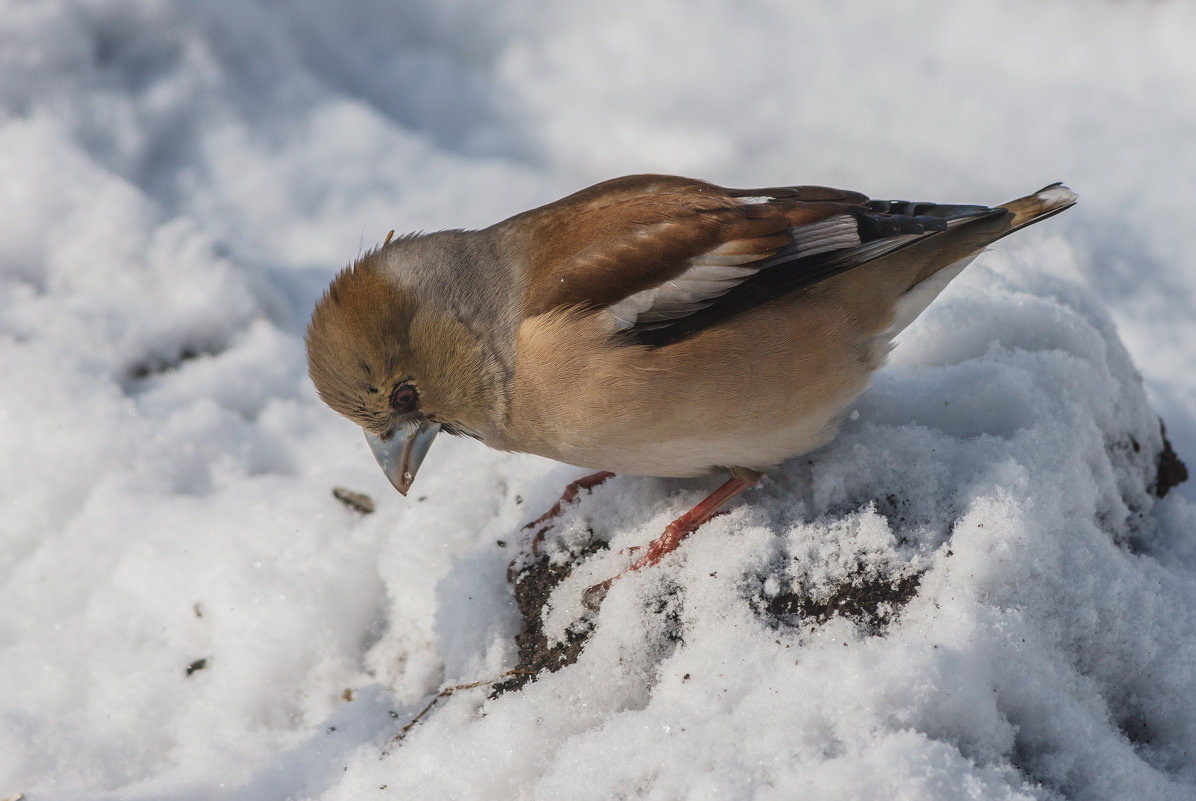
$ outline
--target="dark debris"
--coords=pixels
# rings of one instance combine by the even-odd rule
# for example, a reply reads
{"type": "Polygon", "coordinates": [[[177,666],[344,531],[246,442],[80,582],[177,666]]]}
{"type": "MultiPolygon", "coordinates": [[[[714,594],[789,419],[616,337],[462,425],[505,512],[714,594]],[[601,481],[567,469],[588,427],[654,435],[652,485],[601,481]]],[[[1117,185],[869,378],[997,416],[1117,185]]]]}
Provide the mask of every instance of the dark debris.
{"type": "Polygon", "coordinates": [[[375,505],[371,497],[366,494],[355,492],[339,486],[335,486],[332,491],[333,496],[340,501],[346,506],[362,514],[369,514],[375,512],[375,505]]]}
{"type": "Polygon", "coordinates": [[[1163,447],[1157,458],[1156,465],[1156,478],[1154,484],[1151,488],[1151,494],[1160,499],[1166,496],[1171,489],[1185,482],[1189,477],[1188,468],[1175,451],[1166,435],[1165,426],[1160,418],[1160,426],[1162,437],[1163,447]]]}
{"type": "Polygon", "coordinates": [[[791,627],[807,623],[822,624],[837,616],[851,620],[872,634],[878,634],[896,618],[898,612],[916,596],[923,572],[916,572],[903,576],[869,575],[864,564],[860,563],[853,574],[827,597],[816,597],[799,589],[791,589],[766,598],[762,592],[756,597],[756,608],[776,625],[791,627]]]}
{"type": "Polygon", "coordinates": [[[521,688],[543,671],[554,672],[575,662],[593,630],[593,621],[587,618],[576,622],[567,629],[565,640],[550,645],[543,629],[543,614],[552,593],[559,584],[569,576],[573,565],[607,546],[602,542],[594,542],[571,557],[566,563],[553,565],[547,555],[542,555],[526,564],[514,578],[515,599],[522,617],[521,631],[515,636],[519,654],[519,662],[511,677],[494,685],[492,697],[521,688]]]}
{"type": "Polygon", "coordinates": [[[126,381],[139,382],[155,376],[175,370],[187,363],[205,357],[218,356],[225,348],[224,344],[208,343],[206,344],[182,345],[178,350],[170,354],[148,355],[141,360],[131,364],[124,370],[126,381]]]}

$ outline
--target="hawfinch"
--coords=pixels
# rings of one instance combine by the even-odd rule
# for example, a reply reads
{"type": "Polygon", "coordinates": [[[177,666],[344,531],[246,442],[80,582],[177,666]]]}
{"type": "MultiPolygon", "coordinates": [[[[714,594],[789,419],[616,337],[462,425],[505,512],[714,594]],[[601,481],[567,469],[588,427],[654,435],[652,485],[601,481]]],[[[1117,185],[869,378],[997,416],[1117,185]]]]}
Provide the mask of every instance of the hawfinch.
{"type": "MultiPolygon", "coordinates": [[[[991,242],[1072,206],[1077,196],[1059,183],[999,207],[872,200],[856,192],[812,186],[732,189],[681,177],[642,174],[608,181],[478,231],[450,230],[389,240],[339,273],[315,308],[306,335],[310,377],[328,406],[361,426],[381,467],[399,492],[405,495],[438,432],[469,436],[499,450],[532,453],[600,472],[571,485],[563,500],[615,473],[686,478],[725,468],[732,478],[666,529],[627,570],[651,565],[779,462],[827,443],[900,332],[991,242]]],[[[600,598],[611,581],[590,588],[600,598]]]]}

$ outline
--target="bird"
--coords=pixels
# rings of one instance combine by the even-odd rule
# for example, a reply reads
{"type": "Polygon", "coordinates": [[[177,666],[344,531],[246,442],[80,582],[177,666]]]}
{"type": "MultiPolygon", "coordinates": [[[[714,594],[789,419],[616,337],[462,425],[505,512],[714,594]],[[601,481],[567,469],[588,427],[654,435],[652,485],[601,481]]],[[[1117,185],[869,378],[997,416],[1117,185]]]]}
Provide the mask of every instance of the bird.
{"type": "Polygon", "coordinates": [[[392,237],[336,274],[312,312],[305,339],[310,378],[324,403],[362,428],[374,456],[396,489],[405,496],[438,433],[470,437],[501,451],[530,453],[597,472],[570,484],[558,505],[530,525],[549,523],[580,490],[594,487],[614,474],[685,478],[726,471],[727,481],[673,522],[623,572],[586,590],[586,605],[597,605],[616,578],[659,562],[690,534],[782,461],[826,445],[893,345],[893,340],[975,258],[997,239],[1072,207],[1078,197],[1060,182],[998,207],[873,199],[858,192],[811,185],[731,190],[705,181],[669,175],[632,175],[606,181],[480,230],[449,230],[392,237]]]}

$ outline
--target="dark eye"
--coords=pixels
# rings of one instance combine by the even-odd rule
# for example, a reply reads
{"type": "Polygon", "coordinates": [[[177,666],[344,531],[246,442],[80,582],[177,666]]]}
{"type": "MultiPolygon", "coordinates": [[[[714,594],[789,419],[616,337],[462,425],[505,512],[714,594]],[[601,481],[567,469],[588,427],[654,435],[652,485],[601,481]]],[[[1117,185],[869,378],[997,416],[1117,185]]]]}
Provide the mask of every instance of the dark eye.
{"type": "Polygon", "coordinates": [[[396,387],[392,393],[391,398],[391,405],[394,410],[398,412],[406,412],[412,410],[415,406],[418,399],[418,393],[415,387],[407,382],[396,387]]]}

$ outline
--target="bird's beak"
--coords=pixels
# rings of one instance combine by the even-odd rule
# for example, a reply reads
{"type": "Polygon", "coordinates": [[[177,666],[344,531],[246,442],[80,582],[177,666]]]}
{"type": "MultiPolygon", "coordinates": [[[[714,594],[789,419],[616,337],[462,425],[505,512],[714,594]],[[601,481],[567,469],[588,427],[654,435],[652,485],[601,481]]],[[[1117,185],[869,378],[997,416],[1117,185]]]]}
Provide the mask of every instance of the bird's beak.
{"type": "Polygon", "coordinates": [[[441,427],[440,424],[430,423],[424,420],[415,420],[392,431],[389,437],[384,438],[366,430],[365,436],[369,445],[385,475],[402,495],[406,496],[422,462],[441,427]]]}

